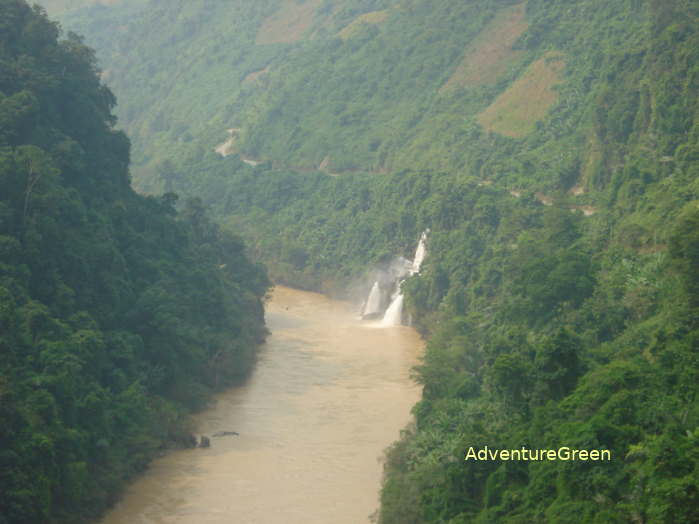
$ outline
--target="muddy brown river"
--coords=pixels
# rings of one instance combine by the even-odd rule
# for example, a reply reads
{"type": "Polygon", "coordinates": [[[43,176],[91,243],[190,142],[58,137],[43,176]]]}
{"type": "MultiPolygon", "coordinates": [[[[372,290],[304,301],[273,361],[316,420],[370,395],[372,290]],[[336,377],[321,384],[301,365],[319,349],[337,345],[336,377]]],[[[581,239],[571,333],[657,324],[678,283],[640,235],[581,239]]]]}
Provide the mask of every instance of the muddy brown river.
{"type": "Polygon", "coordinates": [[[133,482],[120,503],[103,519],[102,524],[331,524],[360,524],[370,522],[370,515],[377,509],[384,451],[411,420],[410,410],[419,397],[419,388],[410,378],[410,372],[423,348],[417,332],[407,327],[380,328],[376,323],[360,321],[353,307],[317,294],[277,287],[267,307],[267,322],[271,334],[261,351],[258,364],[248,382],[219,395],[212,407],[196,417],[197,432],[210,436],[218,431],[237,431],[240,436],[211,438],[211,448],[176,451],[154,462],[148,470],[133,482]]]}

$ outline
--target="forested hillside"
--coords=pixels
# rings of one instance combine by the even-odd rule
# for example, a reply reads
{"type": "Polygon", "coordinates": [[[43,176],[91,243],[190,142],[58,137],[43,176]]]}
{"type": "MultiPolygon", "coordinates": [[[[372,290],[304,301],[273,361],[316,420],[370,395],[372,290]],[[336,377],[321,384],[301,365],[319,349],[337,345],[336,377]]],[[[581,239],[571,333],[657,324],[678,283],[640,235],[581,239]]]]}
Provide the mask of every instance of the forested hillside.
{"type": "Polygon", "coordinates": [[[296,285],[340,293],[398,254],[410,256],[421,232],[431,228],[424,270],[404,284],[407,306],[429,345],[417,375],[425,390],[416,410],[416,425],[389,451],[380,519],[384,524],[494,522],[699,522],[699,181],[699,5],[691,0],[470,1],[466,2],[327,0],[249,2],[149,1],[137,19],[127,22],[122,8],[77,11],[65,22],[97,36],[106,74],[126,101],[119,111],[137,145],[138,185],[148,191],[174,191],[203,198],[220,221],[249,239],[253,253],[265,260],[275,279],[296,285]],[[581,448],[611,450],[611,462],[466,462],[469,446],[503,449],[581,448]]]}
{"type": "Polygon", "coordinates": [[[144,0],[42,0],[39,2],[35,2],[46,8],[49,17],[61,16],[70,11],[92,6],[99,5],[115,6],[116,5],[123,2],[144,2],[144,0]]]}
{"type": "Polygon", "coordinates": [[[0,0],[0,523],[7,524],[57,522],[75,523],[94,518],[117,496],[126,479],[146,466],[150,459],[169,446],[186,444],[190,439],[186,414],[204,405],[212,392],[244,376],[254,361],[255,349],[265,335],[262,300],[268,285],[264,271],[247,260],[241,240],[221,231],[206,215],[200,201],[191,198],[175,211],[176,196],[140,197],[130,187],[128,138],[115,128],[114,95],[100,82],[93,52],[71,33],[64,38],[39,8],[32,9],[22,0],[0,0]]]}

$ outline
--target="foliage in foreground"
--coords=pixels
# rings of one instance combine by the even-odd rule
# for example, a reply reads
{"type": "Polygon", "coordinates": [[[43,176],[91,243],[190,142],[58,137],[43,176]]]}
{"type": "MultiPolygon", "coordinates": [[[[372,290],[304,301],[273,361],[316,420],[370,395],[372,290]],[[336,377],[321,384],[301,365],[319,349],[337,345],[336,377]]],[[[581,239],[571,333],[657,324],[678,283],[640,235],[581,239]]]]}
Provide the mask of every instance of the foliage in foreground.
{"type": "Polygon", "coordinates": [[[18,0],[0,0],[0,523],[75,522],[95,517],[116,497],[125,480],[168,445],[187,441],[186,413],[203,405],[211,392],[245,375],[254,361],[255,348],[265,334],[261,299],[268,285],[264,272],[249,262],[239,239],[225,234],[205,216],[201,203],[192,199],[179,214],[174,209],[174,195],[144,199],[130,189],[128,139],[113,128],[114,96],[99,81],[92,52],[73,34],[60,41],[58,28],[39,11],[18,0]]]}

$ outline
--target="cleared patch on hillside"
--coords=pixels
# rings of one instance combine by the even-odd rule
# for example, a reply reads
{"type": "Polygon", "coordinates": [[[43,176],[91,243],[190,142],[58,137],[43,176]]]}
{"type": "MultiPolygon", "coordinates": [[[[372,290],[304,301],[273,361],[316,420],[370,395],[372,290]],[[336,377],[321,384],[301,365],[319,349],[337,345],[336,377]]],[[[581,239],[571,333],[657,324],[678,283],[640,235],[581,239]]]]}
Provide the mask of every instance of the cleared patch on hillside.
{"type": "Polygon", "coordinates": [[[537,192],[535,195],[536,199],[541,203],[546,206],[552,206],[553,204],[553,198],[550,197],[543,194],[544,193],[537,192]]]}
{"type": "Polygon", "coordinates": [[[478,120],[485,129],[513,138],[522,138],[534,130],[537,122],[543,119],[548,111],[558,100],[558,93],[553,89],[561,80],[561,75],[565,66],[565,62],[561,54],[549,52],[546,56],[532,63],[522,75],[484,111],[478,116],[478,120]]]}
{"type": "Polygon", "coordinates": [[[488,84],[493,83],[521,56],[522,52],[512,49],[513,44],[528,28],[525,12],[526,2],[502,10],[491,20],[468,46],[463,59],[451,77],[441,88],[441,92],[455,88],[488,84]]]}
{"type": "Polygon", "coordinates": [[[257,44],[291,43],[301,40],[305,33],[311,28],[316,11],[323,0],[306,0],[302,2],[297,2],[297,0],[284,0],[279,11],[267,18],[263,23],[258,31],[256,41],[257,44]]]}
{"type": "Polygon", "coordinates": [[[271,70],[269,65],[264,68],[264,69],[250,73],[243,79],[243,84],[250,84],[254,83],[262,76],[266,74],[271,70]]]}
{"type": "Polygon", "coordinates": [[[231,128],[227,130],[229,135],[228,139],[214,148],[214,151],[223,157],[227,157],[235,152],[235,146],[240,130],[239,128],[231,128]]]}
{"type": "Polygon", "coordinates": [[[360,28],[363,24],[380,24],[388,17],[389,11],[387,10],[382,10],[380,11],[375,11],[363,14],[357,18],[339,32],[338,35],[342,40],[346,40],[352,37],[360,28]]]}

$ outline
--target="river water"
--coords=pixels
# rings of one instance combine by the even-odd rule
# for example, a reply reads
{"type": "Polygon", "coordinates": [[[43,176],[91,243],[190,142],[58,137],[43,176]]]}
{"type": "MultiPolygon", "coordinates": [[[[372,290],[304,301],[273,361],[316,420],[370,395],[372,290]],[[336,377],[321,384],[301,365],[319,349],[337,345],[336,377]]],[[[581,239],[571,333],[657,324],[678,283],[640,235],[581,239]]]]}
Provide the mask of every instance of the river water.
{"type": "Polygon", "coordinates": [[[247,382],[218,396],[214,406],[196,417],[197,432],[210,436],[217,431],[237,431],[240,436],[211,438],[211,448],[176,451],[155,461],[148,470],[133,482],[120,503],[103,519],[102,524],[253,524],[368,524],[370,515],[377,509],[384,449],[399,437],[400,431],[411,421],[410,410],[419,397],[419,388],[410,378],[410,371],[422,350],[422,341],[413,329],[405,327],[381,328],[375,324],[359,321],[355,310],[346,303],[331,300],[321,295],[277,286],[267,308],[266,318],[271,334],[261,352],[255,371],[247,382]]]}

